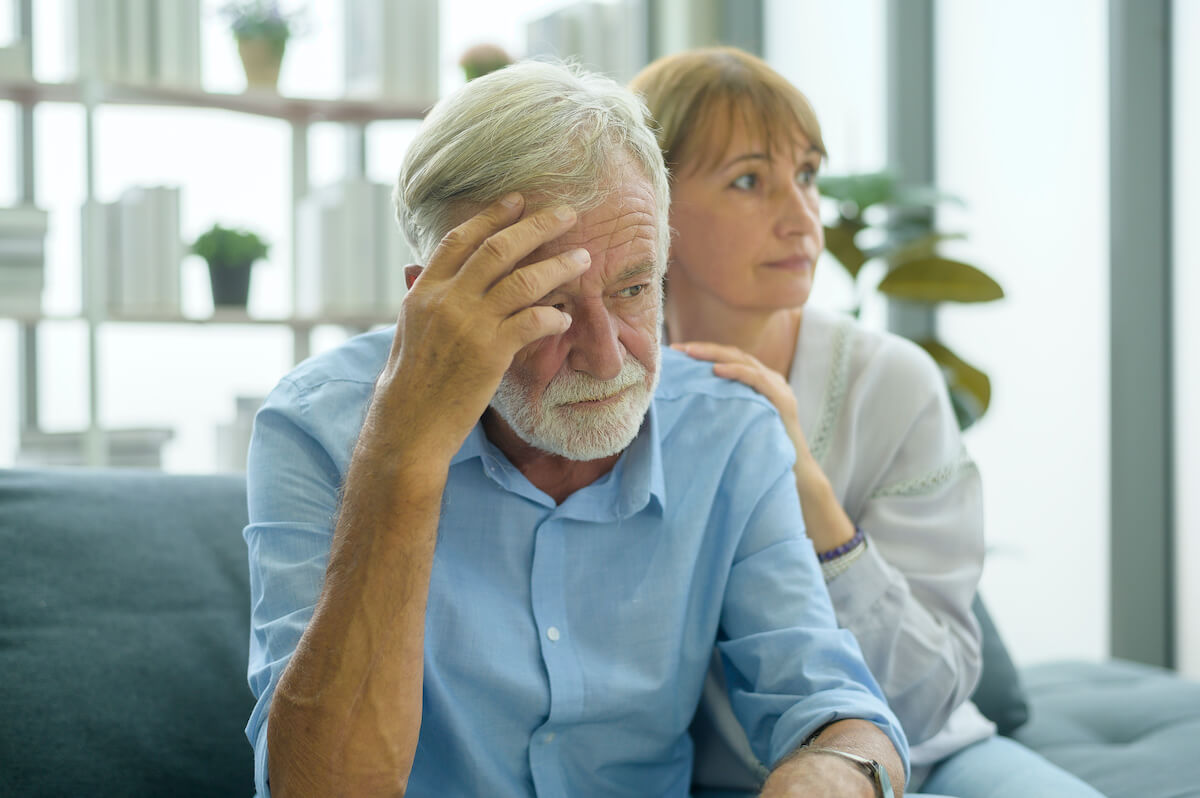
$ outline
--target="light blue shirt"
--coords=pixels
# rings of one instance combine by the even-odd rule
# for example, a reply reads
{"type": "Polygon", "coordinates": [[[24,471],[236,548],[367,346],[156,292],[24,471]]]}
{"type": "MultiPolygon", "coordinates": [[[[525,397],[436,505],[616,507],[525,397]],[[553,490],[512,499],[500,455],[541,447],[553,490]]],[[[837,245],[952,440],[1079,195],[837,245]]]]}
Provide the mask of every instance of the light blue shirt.
{"type": "MultiPolygon", "coordinates": [[[[452,462],[444,497],[427,607],[422,725],[408,790],[409,796],[687,796],[693,752],[688,732],[715,642],[723,655],[733,706],[760,760],[773,763],[829,722],[848,717],[868,719],[886,732],[907,762],[907,744],[849,632],[839,629],[802,519],[791,469],[794,452],[770,403],[745,387],[712,377],[711,367],[664,349],[662,381],[638,436],[608,474],[558,505],[517,471],[477,424],[452,462]]],[[[324,578],[339,492],[378,373],[387,358],[393,330],[363,335],[298,367],[276,387],[257,416],[249,460],[249,549],[252,609],[248,681],[258,700],[245,731],[256,751],[256,788],[266,796],[266,722],[272,694],[313,612],[324,578]]]]}

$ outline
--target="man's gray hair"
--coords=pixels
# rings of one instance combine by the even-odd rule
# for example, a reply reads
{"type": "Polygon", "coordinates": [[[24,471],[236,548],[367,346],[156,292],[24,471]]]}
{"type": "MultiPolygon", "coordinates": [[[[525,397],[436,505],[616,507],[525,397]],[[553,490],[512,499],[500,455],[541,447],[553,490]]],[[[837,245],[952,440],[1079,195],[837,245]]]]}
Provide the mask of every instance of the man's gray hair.
{"type": "Polygon", "coordinates": [[[483,207],[516,190],[527,196],[527,207],[566,204],[581,212],[599,206],[619,188],[612,180],[624,160],[632,161],[649,179],[657,201],[659,272],[665,270],[669,239],[669,183],[663,159],[644,104],[627,89],[608,78],[568,64],[523,61],[474,80],[433,107],[406,153],[393,197],[398,220],[423,266],[427,264],[440,240],[462,219],[463,211],[483,207]]]}

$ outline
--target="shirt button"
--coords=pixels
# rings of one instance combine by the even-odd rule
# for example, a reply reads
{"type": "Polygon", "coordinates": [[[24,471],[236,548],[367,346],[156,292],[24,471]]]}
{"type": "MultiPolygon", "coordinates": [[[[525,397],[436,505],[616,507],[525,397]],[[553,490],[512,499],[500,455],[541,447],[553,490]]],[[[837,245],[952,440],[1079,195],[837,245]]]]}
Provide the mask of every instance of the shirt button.
{"type": "Polygon", "coordinates": [[[560,632],[558,628],[554,626],[550,626],[546,632],[548,639],[552,642],[557,642],[560,638],[560,632]]]}
{"type": "Polygon", "coordinates": [[[548,732],[544,737],[544,743],[552,743],[556,736],[554,732],[548,732]]]}

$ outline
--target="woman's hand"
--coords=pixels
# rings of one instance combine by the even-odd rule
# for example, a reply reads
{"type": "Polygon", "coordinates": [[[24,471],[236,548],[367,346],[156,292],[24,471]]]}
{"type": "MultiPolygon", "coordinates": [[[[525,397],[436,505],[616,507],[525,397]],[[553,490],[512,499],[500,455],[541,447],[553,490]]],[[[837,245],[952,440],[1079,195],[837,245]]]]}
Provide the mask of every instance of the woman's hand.
{"type": "Polygon", "coordinates": [[[796,452],[794,471],[803,514],[808,534],[818,552],[828,551],[850,540],[854,534],[854,525],[842,508],[827,478],[812,455],[799,420],[796,396],[785,377],[764,364],[752,355],[736,347],[707,342],[684,342],[670,345],[675,349],[698,359],[712,362],[715,376],[741,382],[757,391],[771,402],[778,412],[796,452]]]}
{"type": "Polygon", "coordinates": [[[757,391],[771,402],[779,413],[797,454],[797,477],[802,463],[813,459],[799,421],[796,397],[783,375],[767,366],[752,355],[736,347],[707,342],[686,342],[670,345],[675,349],[695,358],[714,363],[713,371],[716,376],[741,382],[757,391]]]}

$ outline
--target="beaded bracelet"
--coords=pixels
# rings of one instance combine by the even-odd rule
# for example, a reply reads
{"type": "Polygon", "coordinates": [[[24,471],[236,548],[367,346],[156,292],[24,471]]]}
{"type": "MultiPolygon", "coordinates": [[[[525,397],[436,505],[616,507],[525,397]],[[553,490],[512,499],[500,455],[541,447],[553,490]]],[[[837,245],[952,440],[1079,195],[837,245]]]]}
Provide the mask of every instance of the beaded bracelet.
{"type": "Polygon", "coordinates": [[[856,524],[854,536],[845,543],[825,552],[818,553],[819,562],[826,563],[836,559],[844,555],[865,542],[865,537],[861,529],[856,524]]]}

